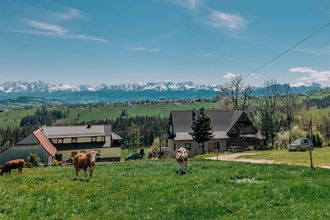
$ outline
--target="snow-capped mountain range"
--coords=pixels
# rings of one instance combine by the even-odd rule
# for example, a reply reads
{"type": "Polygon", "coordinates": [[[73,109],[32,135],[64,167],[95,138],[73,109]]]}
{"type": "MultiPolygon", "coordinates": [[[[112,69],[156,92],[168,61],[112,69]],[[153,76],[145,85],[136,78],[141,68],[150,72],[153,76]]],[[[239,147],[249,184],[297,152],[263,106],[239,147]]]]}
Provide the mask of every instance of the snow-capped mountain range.
{"type": "MultiPolygon", "coordinates": [[[[42,82],[41,81],[33,82],[23,82],[8,82],[0,85],[0,102],[4,102],[3,107],[12,106],[12,103],[19,103],[19,106],[29,105],[32,103],[40,103],[40,99],[44,103],[52,102],[54,100],[64,103],[92,103],[103,102],[110,103],[145,100],[159,100],[207,98],[213,98],[219,95],[220,85],[207,85],[197,84],[190,82],[175,83],[167,81],[163,82],[135,83],[130,83],[115,85],[107,85],[103,84],[98,86],[60,84],[56,85],[42,82]]],[[[293,93],[298,94],[303,94],[309,91],[316,91],[324,88],[318,84],[314,84],[308,87],[302,86],[293,88],[293,93]]],[[[266,94],[266,89],[262,87],[256,87],[253,92],[253,96],[262,96],[266,94]]]]}
{"type": "Polygon", "coordinates": [[[151,82],[145,83],[141,82],[133,83],[128,83],[116,85],[108,85],[104,84],[97,86],[84,85],[80,85],[58,84],[58,85],[46,83],[40,81],[32,82],[27,82],[20,81],[16,82],[7,82],[0,85],[0,92],[5,93],[41,93],[64,92],[81,92],[88,91],[92,92],[104,90],[136,91],[154,90],[157,91],[172,91],[195,90],[204,90],[219,91],[221,85],[206,85],[196,84],[192,82],[175,83],[170,81],[160,82],[151,82]]]}

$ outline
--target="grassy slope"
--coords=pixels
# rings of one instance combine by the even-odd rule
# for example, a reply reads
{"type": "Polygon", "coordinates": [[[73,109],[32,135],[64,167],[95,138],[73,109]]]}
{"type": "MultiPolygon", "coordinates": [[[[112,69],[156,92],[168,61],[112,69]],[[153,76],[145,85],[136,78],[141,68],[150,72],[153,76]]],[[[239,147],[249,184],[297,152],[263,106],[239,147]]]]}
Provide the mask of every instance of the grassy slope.
{"type": "MultiPolygon", "coordinates": [[[[163,117],[168,117],[171,110],[186,110],[195,108],[197,109],[202,107],[209,108],[217,108],[218,103],[207,103],[202,102],[202,103],[173,104],[151,105],[140,105],[124,107],[122,106],[102,106],[90,108],[81,108],[79,107],[69,108],[70,112],[69,117],[63,120],[59,120],[58,123],[71,123],[80,113],[80,122],[86,121],[108,119],[114,119],[120,116],[122,110],[127,109],[130,116],[143,116],[147,115],[152,116],[158,116],[159,114],[163,117]]],[[[29,114],[33,114],[36,109],[29,109],[27,110],[16,110],[8,112],[0,112],[0,127],[3,128],[9,126],[19,126],[20,120],[25,116],[29,114]]],[[[66,106],[65,110],[68,108],[66,106]]]]}
{"type": "Polygon", "coordinates": [[[171,104],[149,105],[137,105],[125,107],[121,106],[116,107],[110,106],[105,106],[89,108],[80,108],[78,107],[74,108],[70,108],[70,116],[66,119],[59,121],[60,122],[68,123],[72,121],[76,118],[79,113],[80,115],[80,121],[88,121],[102,119],[114,119],[120,116],[122,110],[127,109],[130,116],[134,117],[135,116],[146,116],[144,115],[155,116],[168,117],[171,110],[184,110],[203,107],[208,108],[213,108],[217,107],[217,103],[189,103],[187,104],[171,104]]]}
{"type": "MultiPolygon", "coordinates": [[[[241,158],[263,159],[276,161],[289,164],[310,165],[309,155],[309,151],[301,152],[289,152],[286,150],[272,150],[270,151],[254,151],[255,155],[251,155],[241,156],[241,158]]],[[[330,165],[330,148],[315,148],[312,152],[314,165],[319,166],[321,166],[330,165]]]]}
{"type": "Polygon", "coordinates": [[[15,110],[7,112],[0,112],[0,127],[3,128],[7,127],[7,126],[11,127],[15,126],[19,126],[21,119],[25,116],[29,114],[33,114],[34,110],[32,109],[22,109],[20,110],[15,110]]]}
{"type": "MultiPolygon", "coordinates": [[[[61,120],[57,123],[69,123],[73,121],[79,113],[81,122],[108,118],[113,119],[119,117],[122,110],[127,109],[130,116],[139,116],[143,115],[158,116],[159,114],[163,117],[168,117],[170,110],[184,110],[203,107],[208,108],[219,108],[219,103],[188,103],[186,104],[173,104],[151,105],[130,106],[126,107],[121,106],[115,107],[111,106],[88,108],[82,108],[78,107],[70,108],[70,114],[68,119],[61,120]]],[[[35,109],[29,109],[27,110],[17,110],[6,113],[4,112],[0,112],[0,127],[14,126],[18,126],[20,122],[21,118],[28,114],[32,114],[35,109]]],[[[312,98],[322,98],[329,95],[330,90],[326,90],[324,91],[317,92],[312,95],[312,98]]],[[[329,114],[330,108],[319,110],[315,110],[315,112],[325,115],[329,114]]],[[[304,96],[298,96],[297,99],[299,103],[307,97],[304,96]]],[[[254,100],[254,105],[260,104],[260,98],[254,100]]]]}
{"type": "Polygon", "coordinates": [[[0,177],[0,218],[36,219],[40,218],[55,219],[195,219],[217,219],[221,218],[240,219],[256,218],[261,219],[330,219],[330,189],[328,185],[330,170],[320,169],[313,171],[305,167],[291,167],[284,165],[262,165],[240,164],[225,162],[193,160],[189,163],[189,175],[181,176],[176,175],[177,163],[173,160],[147,160],[134,162],[97,165],[94,177],[89,183],[81,180],[73,181],[73,166],[65,167],[26,169],[21,177],[15,172],[10,176],[0,177]],[[253,183],[240,183],[236,179],[249,178],[253,183]]]}

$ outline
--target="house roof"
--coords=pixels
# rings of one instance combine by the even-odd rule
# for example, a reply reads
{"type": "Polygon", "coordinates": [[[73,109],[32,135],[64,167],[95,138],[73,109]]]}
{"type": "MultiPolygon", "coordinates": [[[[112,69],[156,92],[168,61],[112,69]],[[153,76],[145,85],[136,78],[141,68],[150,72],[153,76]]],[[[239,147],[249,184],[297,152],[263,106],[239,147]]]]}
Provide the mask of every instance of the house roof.
{"type": "Polygon", "coordinates": [[[57,151],[56,147],[52,144],[46,136],[41,129],[39,129],[35,131],[34,130],[33,134],[40,144],[46,151],[49,155],[53,156],[55,155],[57,151]]]}
{"type": "Polygon", "coordinates": [[[32,145],[39,144],[38,140],[36,138],[33,134],[30,134],[30,135],[21,140],[16,143],[16,145],[32,145]]]}
{"type": "Polygon", "coordinates": [[[111,132],[112,141],[113,140],[121,140],[124,139],[115,133],[111,132]]]}
{"type": "MultiPolygon", "coordinates": [[[[233,126],[237,121],[242,114],[244,112],[240,111],[236,111],[216,110],[206,110],[206,114],[211,118],[213,129],[214,132],[219,131],[224,131],[228,132],[233,126]]],[[[174,130],[176,133],[181,132],[192,132],[191,126],[193,121],[193,117],[194,111],[190,110],[186,110],[182,111],[172,111],[171,114],[172,121],[174,126],[174,130]]]]}
{"type": "MultiPolygon", "coordinates": [[[[228,135],[239,120],[248,120],[245,115],[243,111],[238,111],[216,110],[205,110],[206,113],[211,119],[213,130],[213,139],[228,139],[229,137],[228,135]]],[[[195,113],[196,115],[198,111],[192,110],[184,110],[182,111],[172,111],[170,115],[170,119],[173,124],[173,134],[175,135],[174,140],[192,140],[190,133],[192,133],[192,129],[191,127],[195,113]]],[[[261,137],[254,136],[254,132],[252,137],[257,138],[261,137]]],[[[252,124],[252,128],[254,129],[252,124]]]]}
{"type": "Polygon", "coordinates": [[[49,138],[57,138],[76,137],[81,137],[102,136],[111,136],[111,126],[109,125],[92,125],[90,126],[62,126],[46,127],[42,128],[43,133],[49,138]]]}

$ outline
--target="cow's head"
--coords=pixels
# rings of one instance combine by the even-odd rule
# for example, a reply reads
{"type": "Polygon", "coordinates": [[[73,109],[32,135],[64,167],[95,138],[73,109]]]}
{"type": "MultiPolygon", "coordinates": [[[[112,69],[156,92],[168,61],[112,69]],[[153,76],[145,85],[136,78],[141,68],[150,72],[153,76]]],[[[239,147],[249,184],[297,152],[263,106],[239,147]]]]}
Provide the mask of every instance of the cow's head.
{"type": "Polygon", "coordinates": [[[95,151],[91,151],[91,152],[87,154],[90,158],[90,161],[94,163],[96,162],[96,152],[95,151]]]}
{"type": "Polygon", "coordinates": [[[188,150],[185,148],[182,147],[177,150],[177,155],[188,155],[188,150]]]}

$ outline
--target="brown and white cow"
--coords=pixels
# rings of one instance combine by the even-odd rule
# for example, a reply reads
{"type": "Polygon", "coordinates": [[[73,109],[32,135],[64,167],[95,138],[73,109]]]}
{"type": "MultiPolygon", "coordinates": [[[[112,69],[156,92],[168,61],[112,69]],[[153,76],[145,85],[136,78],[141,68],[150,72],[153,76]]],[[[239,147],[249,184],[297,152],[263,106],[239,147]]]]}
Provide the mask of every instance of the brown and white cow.
{"type": "Polygon", "coordinates": [[[73,160],[74,165],[76,172],[76,176],[78,179],[78,175],[80,170],[84,170],[85,176],[87,179],[87,170],[88,170],[90,174],[90,178],[92,178],[92,174],[95,166],[96,158],[96,153],[95,151],[91,151],[91,152],[86,154],[84,153],[80,153],[75,156],[73,160]]]}
{"type": "Polygon", "coordinates": [[[177,151],[176,155],[176,159],[179,165],[180,165],[180,169],[185,168],[185,169],[187,168],[188,156],[188,150],[185,148],[179,148],[177,151]]]}
{"type": "Polygon", "coordinates": [[[0,174],[0,176],[3,176],[4,174],[8,175],[6,174],[11,174],[11,170],[14,169],[18,169],[19,174],[22,174],[22,171],[25,164],[25,161],[22,159],[15,159],[17,160],[12,160],[5,163],[2,168],[0,174]]]}

